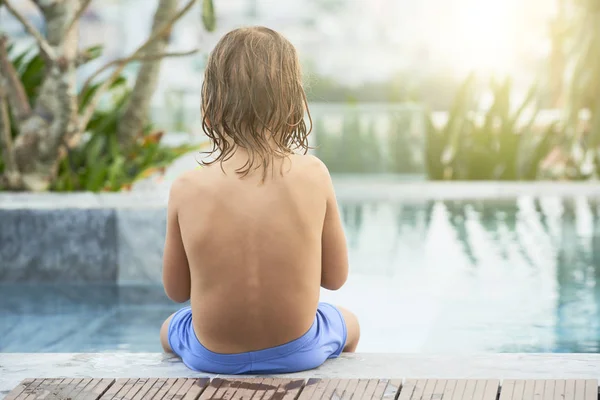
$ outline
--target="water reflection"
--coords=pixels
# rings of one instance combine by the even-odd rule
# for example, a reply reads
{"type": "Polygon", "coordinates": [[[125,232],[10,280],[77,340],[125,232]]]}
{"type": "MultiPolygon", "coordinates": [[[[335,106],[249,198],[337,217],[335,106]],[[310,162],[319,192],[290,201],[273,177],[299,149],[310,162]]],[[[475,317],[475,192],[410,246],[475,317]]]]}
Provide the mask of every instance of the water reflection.
{"type": "Polygon", "coordinates": [[[432,201],[417,203],[342,204],[342,214],[349,242],[352,273],[363,276],[379,275],[401,280],[410,280],[413,284],[429,288],[443,299],[442,310],[436,318],[434,330],[424,349],[434,351],[451,347],[491,351],[600,352],[600,291],[597,284],[600,280],[600,215],[597,201],[584,198],[561,199],[555,198],[520,198],[513,201],[432,201]]]}

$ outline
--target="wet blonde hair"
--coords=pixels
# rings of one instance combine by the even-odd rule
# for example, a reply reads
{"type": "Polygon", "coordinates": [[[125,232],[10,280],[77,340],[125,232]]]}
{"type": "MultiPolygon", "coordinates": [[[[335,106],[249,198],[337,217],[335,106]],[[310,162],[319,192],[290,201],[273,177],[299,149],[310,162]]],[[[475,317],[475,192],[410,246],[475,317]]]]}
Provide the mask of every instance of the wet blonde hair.
{"type": "Polygon", "coordinates": [[[232,157],[238,147],[248,151],[249,157],[245,165],[235,171],[242,176],[262,167],[264,179],[274,157],[285,157],[299,149],[305,154],[309,149],[308,136],[313,126],[302,84],[300,65],[296,51],[292,44],[280,34],[266,27],[239,28],[228,33],[219,41],[209,57],[202,87],[203,130],[212,141],[213,147],[207,154],[217,156],[210,161],[201,161],[202,165],[222,163],[232,157]],[[308,113],[310,128],[304,122],[304,112],[308,113]]]}

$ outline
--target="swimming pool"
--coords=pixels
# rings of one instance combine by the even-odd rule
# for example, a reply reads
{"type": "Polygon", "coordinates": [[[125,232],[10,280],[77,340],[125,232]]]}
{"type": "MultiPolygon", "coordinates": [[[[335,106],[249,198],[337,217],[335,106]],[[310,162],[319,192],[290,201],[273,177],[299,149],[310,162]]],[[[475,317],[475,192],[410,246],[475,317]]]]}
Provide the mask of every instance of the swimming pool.
{"type": "MultiPolygon", "coordinates": [[[[569,199],[520,197],[516,200],[490,201],[343,202],[341,208],[350,248],[351,273],[347,285],[338,292],[323,291],[321,299],[348,307],[358,314],[362,325],[362,341],[358,350],[364,352],[452,353],[477,352],[599,352],[600,346],[600,226],[598,202],[584,197],[569,199]]],[[[158,332],[162,320],[179,307],[165,297],[161,288],[156,286],[122,286],[16,285],[0,285],[0,352],[159,352],[158,332]]]]}

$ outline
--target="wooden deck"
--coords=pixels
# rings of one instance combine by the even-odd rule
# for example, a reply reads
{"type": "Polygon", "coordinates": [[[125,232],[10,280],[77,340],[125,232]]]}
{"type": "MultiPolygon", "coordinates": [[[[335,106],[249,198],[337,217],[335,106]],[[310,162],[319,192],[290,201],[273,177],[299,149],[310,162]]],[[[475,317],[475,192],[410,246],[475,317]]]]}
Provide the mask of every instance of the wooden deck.
{"type": "Polygon", "coordinates": [[[598,380],[506,380],[502,381],[478,379],[467,380],[417,379],[398,380],[376,379],[278,379],[266,378],[238,379],[233,380],[216,378],[211,380],[207,378],[101,379],[27,379],[7,395],[6,400],[34,400],[38,399],[53,400],[137,400],[146,399],[161,400],[368,400],[599,400],[598,380]]]}

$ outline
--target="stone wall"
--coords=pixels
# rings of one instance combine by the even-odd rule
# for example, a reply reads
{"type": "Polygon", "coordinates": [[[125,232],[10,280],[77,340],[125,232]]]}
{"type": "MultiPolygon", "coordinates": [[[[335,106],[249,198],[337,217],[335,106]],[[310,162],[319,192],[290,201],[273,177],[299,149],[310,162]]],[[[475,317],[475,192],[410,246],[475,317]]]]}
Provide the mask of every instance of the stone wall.
{"type": "Polygon", "coordinates": [[[1,194],[0,199],[0,282],[63,282],[76,283],[80,282],[109,283],[159,283],[161,279],[162,255],[166,226],[166,200],[161,196],[144,194],[143,199],[134,194],[118,195],[109,194],[95,195],[86,194],[68,195],[45,194],[35,195],[1,194]]]}

